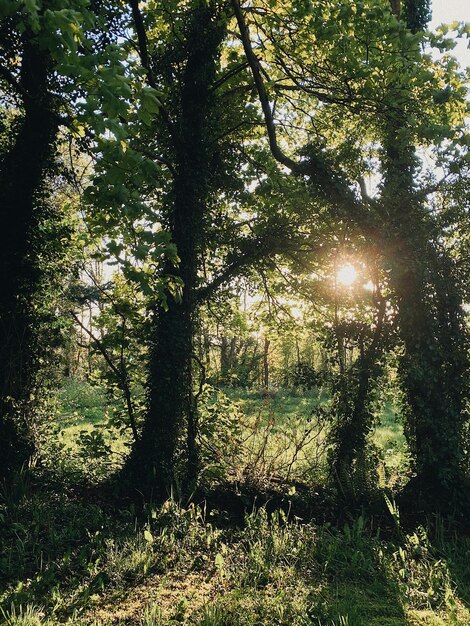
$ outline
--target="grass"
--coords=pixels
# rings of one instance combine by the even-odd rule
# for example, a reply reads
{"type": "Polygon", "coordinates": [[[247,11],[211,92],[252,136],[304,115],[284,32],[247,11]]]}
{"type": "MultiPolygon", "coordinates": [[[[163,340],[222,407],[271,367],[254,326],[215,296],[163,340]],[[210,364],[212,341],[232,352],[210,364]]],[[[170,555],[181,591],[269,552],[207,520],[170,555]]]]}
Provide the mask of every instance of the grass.
{"type": "MultiPolygon", "coordinates": [[[[190,505],[184,509],[172,500],[156,511],[150,507],[138,515],[131,505],[106,500],[94,502],[88,492],[77,491],[73,481],[78,474],[59,473],[71,463],[77,472],[95,480],[111,469],[105,457],[92,462],[87,455],[93,447],[76,433],[93,432],[106,422],[106,396],[86,383],[71,381],[61,392],[58,425],[64,445],[55,451],[59,462],[52,477],[47,468],[20,475],[14,489],[4,490],[0,506],[0,623],[9,626],[176,626],[406,626],[470,626],[470,539],[454,534],[436,519],[429,530],[422,526],[410,531],[394,526],[391,519],[381,533],[374,519],[359,515],[340,526],[331,522],[317,525],[297,518],[287,519],[283,511],[248,510],[242,526],[227,525],[228,513],[219,507],[208,514],[202,506],[190,505]]],[[[274,470],[270,458],[279,459],[280,447],[293,438],[327,398],[324,394],[281,391],[272,394],[228,389],[212,413],[210,428],[232,428],[242,422],[241,438],[253,431],[236,462],[245,462],[245,470],[257,458],[257,472],[274,470]]],[[[402,430],[389,403],[384,409],[373,437],[390,475],[401,470],[406,450],[402,430]]],[[[304,461],[299,455],[295,466],[300,469],[304,461]]]]}
{"type": "Polygon", "coordinates": [[[284,422],[297,417],[300,415],[307,417],[313,413],[317,407],[326,403],[328,399],[328,395],[325,389],[317,390],[308,390],[302,391],[291,389],[281,389],[270,392],[266,392],[262,390],[252,390],[241,388],[227,388],[223,390],[231,399],[239,404],[242,410],[245,415],[255,417],[260,416],[268,421],[275,414],[284,422]]]}
{"type": "Polygon", "coordinates": [[[401,470],[406,463],[407,455],[407,447],[402,425],[399,420],[396,409],[391,401],[387,401],[384,406],[380,415],[378,424],[373,434],[373,442],[381,452],[381,456],[386,466],[390,472],[397,472],[401,470]]]}
{"type": "Polygon", "coordinates": [[[47,450],[45,457],[51,464],[76,476],[82,474],[86,477],[94,479],[106,477],[112,471],[117,469],[122,463],[130,442],[130,436],[112,424],[110,419],[115,408],[109,401],[104,391],[84,380],[66,379],[57,394],[57,404],[58,408],[54,426],[45,442],[47,450]]]}
{"type": "MultiPolygon", "coordinates": [[[[204,460],[206,480],[217,479],[224,473],[233,479],[268,484],[273,480],[319,483],[324,479],[327,457],[327,439],[328,424],[321,412],[328,402],[328,395],[325,389],[304,391],[281,389],[273,391],[226,388],[220,391],[207,393],[206,402],[213,407],[211,419],[216,422],[208,432],[212,451],[204,460]],[[238,442],[238,447],[224,445],[228,439],[238,442]],[[213,452],[214,440],[222,444],[213,452]]],[[[66,451],[69,463],[79,469],[84,458],[95,458],[88,468],[88,474],[104,475],[121,464],[130,439],[116,429],[104,427],[114,407],[107,405],[105,393],[84,381],[69,380],[59,392],[58,442],[66,451]]],[[[386,401],[372,437],[383,467],[383,481],[390,489],[406,476],[407,468],[406,442],[392,402],[386,401]]]]}
{"type": "Polygon", "coordinates": [[[170,500],[159,510],[148,509],[145,518],[136,522],[131,510],[112,514],[103,507],[60,497],[47,509],[45,494],[34,494],[3,509],[3,520],[8,522],[1,551],[3,623],[12,626],[50,626],[54,624],[109,626],[324,626],[423,626],[428,625],[469,626],[470,613],[464,599],[468,596],[469,587],[462,583],[469,574],[469,562],[453,560],[452,555],[469,554],[470,540],[450,534],[442,526],[432,535],[422,528],[387,539],[381,536],[362,515],[341,528],[289,521],[281,511],[269,516],[264,509],[247,514],[243,528],[217,528],[217,516],[207,516],[202,508],[193,505],[185,509],[170,500]]]}
{"type": "Polygon", "coordinates": [[[72,379],[65,379],[58,393],[59,411],[58,419],[61,425],[68,426],[78,425],[87,422],[93,424],[102,422],[106,416],[106,396],[103,390],[91,384],[84,380],[72,379]]]}
{"type": "MultiPolygon", "coordinates": [[[[246,451],[251,458],[245,463],[249,466],[260,450],[265,445],[265,474],[273,473],[284,474],[295,452],[296,445],[311,425],[310,437],[306,437],[306,444],[297,456],[289,478],[321,482],[325,470],[327,450],[325,438],[328,430],[328,423],[321,415],[319,411],[328,404],[329,395],[325,389],[304,391],[287,389],[281,389],[268,393],[262,391],[233,388],[223,390],[232,401],[237,403],[244,417],[245,432],[250,438],[250,446],[246,451]],[[263,440],[269,430],[269,441],[267,445],[263,440]]],[[[389,489],[402,482],[408,471],[408,458],[406,442],[396,408],[391,400],[386,400],[377,419],[377,424],[371,436],[371,442],[376,449],[383,468],[383,480],[389,489]]]]}

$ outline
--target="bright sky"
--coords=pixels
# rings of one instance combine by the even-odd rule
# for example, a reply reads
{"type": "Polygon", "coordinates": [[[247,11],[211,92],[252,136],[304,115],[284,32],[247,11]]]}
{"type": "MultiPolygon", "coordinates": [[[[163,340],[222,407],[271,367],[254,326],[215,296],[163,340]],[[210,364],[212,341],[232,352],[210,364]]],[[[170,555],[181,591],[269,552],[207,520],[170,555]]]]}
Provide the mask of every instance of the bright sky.
{"type": "MultiPolygon", "coordinates": [[[[432,0],[432,19],[430,27],[434,28],[440,24],[445,23],[451,23],[455,21],[466,22],[470,22],[470,0],[432,0]]],[[[467,46],[469,40],[465,40],[460,41],[457,47],[453,50],[453,54],[458,58],[462,66],[470,66],[470,50],[467,46]]]]}

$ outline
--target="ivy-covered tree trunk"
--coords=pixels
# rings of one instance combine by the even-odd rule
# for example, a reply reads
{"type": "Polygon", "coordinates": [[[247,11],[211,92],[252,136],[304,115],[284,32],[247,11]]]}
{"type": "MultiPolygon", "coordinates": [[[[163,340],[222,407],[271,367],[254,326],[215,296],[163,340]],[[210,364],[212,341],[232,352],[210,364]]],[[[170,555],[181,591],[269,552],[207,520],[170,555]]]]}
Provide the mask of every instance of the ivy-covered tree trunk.
{"type": "Polygon", "coordinates": [[[335,422],[331,433],[330,474],[335,485],[349,499],[359,497],[367,491],[371,482],[371,465],[367,457],[369,437],[374,425],[373,401],[376,388],[384,369],[384,357],[387,341],[384,331],[386,300],[381,296],[377,303],[375,326],[367,339],[362,335],[358,342],[359,355],[354,363],[348,368],[342,367],[334,390],[335,408],[335,422]]]}
{"type": "Polygon", "coordinates": [[[0,158],[0,190],[2,218],[0,233],[0,478],[6,478],[28,460],[34,448],[31,433],[29,404],[37,361],[34,340],[36,331],[33,299],[39,276],[32,236],[40,217],[41,209],[43,180],[54,156],[54,143],[58,127],[58,118],[54,111],[53,98],[48,90],[49,63],[47,55],[30,41],[26,32],[21,65],[20,85],[24,111],[14,123],[13,136],[7,148],[0,158]]]}
{"type": "Polygon", "coordinates": [[[444,249],[440,249],[433,232],[432,217],[413,192],[413,175],[415,171],[415,156],[412,147],[403,143],[404,124],[399,124],[400,131],[388,136],[384,146],[384,174],[383,211],[388,229],[385,251],[390,268],[390,282],[395,298],[399,331],[404,350],[399,363],[399,373],[406,396],[408,408],[405,430],[414,459],[416,476],[410,487],[432,506],[447,503],[452,491],[461,485],[462,467],[464,453],[463,430],[466,417],[464,404],[467,384],[468,366],[468,342],[461,297],[452,268],[452,263],[444,249]]]}
{"type": "MultiPolygon", "coordinates": [[[[407,402],[405,432],[414,460],[415,476],[407,490],[420,500],[423,506],[435,510],[455,502],[462,484],[464,453],[463,431],[466,419],[465,399],[468,388],[468,338],[462,305],[463,300],[454,273],[451,260],[435,235],[432,215],[415,192],[414,180],[417,173],[417,160],[406,113],[398,109],[384,119],[382,217],[385,225],[384,254],[390,269],[390,285],[395,298],[399,334],[403,344],[403,351],[399,363],[399,373],[407,402]]],[[[391,6],[397,17],[401,17],[413,33],[423,29],[430,17],[429,0],[408,0],[403,6],[403,12],[391,6]]]]}
{"type": "Polygon", "coordinates": [[[154,311],[154,324],[150,358],[149,409],[141,435],[132,452],[127,467],[133,485],[158,500],[168,497],[174,489],[187,493],[191,489],[198,471],[198,455],[196,441],[196,416],[192,377],[193,345],[197,307],[196,289],[204,236],[203,220],[210,193],[212,151],[214,145],[210,122],[211,90],[218,61],[218,54],[223,32],[212,8],[201,4],[188,10],[189,27],[185,47],[187,58],[179,96],[179,118],[176,125],[175,170],[170,228],[180,261],[177,270],[169,265],[164,270],[165,274],[176,275],[182,282],[181,299],[168,295],[167,308],[154,311]]]}

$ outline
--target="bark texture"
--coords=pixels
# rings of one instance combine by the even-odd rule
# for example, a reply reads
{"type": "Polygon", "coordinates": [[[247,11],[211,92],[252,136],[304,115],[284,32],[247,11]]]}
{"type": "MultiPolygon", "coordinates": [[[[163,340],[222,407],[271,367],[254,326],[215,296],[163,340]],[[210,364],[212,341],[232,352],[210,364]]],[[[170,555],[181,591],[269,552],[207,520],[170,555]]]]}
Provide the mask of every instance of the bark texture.
{"type": "Polygon", "coordinates": [[[175,489],[178,495],[189,493],[198,473],[198,453],[196,441],[197,419],[192,380],[194,331],[197,311],[197,283],[204,237],[204,215],[211,189],[211,151],[215,148],[210,126],[211,90],[215,75],[223,29],[210,6],[198,6],[190,10],[186,46],[187,58],[179,95],[180,105],[176,127],[175,172],[170,224],[172,239],[176,245],[180,261],[177,270],[170,265],[163,270],[169,274],[176,274],[182,283],[181,299],[169,296],[167,309],[154,310],[153,335],[150,360],[149,409],[140,439],[134,447],[127,467],[133,485],[156,500],[166,499],[175,489]]]}
{"type": "Polygon", "coordinates": [[[47,54],[30,41],[25,33],[20,80],[23,96],[23,112],[15,124],[14,135],[6,152],[2,155],[0,165],[0,190],[2,221],[0,232],[0,476],[4,479],[27,462],[34,449],[28,406],[36,367],[34,315],[33,297],[40,275],[32,242],[32,237],[40,216],[44,178],[53,161],[58,124],[53,98],[49,90],[50,63],[47,54]]]}

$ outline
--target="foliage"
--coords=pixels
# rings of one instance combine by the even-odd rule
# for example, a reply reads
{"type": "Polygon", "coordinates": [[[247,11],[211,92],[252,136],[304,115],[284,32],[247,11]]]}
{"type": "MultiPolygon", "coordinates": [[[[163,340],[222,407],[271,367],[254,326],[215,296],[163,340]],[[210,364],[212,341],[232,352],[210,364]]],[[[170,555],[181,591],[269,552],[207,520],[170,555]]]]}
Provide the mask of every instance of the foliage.
{"type": "Polygon", "coordinates": [[[300,361],[293,366],[292,371],[286,374],[286,381],[289,386],[309,390],[317,386],[320,379],[320,375],[310,363],[300,361]]]}
{"type": "Polygon", "coordinates": [[[201,460],[203,465],[202,476],[207,479],[221,478],[225,476],[239,453],[241,443],[242,427],[242,416],[238,404],[232,401],[222,390],[218,390],[206,384],[198,400],[198,428],[201,450],[201,460]]]}
{"type": "Polygon", "coordinates": [[[24,501],[11,502],[2,511],[2,521],[12,526],[2,548],[6,587],[1,599],[7,625],[93,624],[102,626],[125,619],[143,625],[159,623],[247,625],[252,623],[313,625],[338,623],[403,625],[409,620],[423,625],[431,616],[445,624],[465,623],[469,615],[461,599],[467,595],[468,563],[455,564],[447,555],[468,551],[468,540],[452,537],[441,524],[434,530],[403,531],[400,539],[383,538],[370,528],[368,520],[361,516],[339,528],[290,520],[279,510],[270,515],[262,508],[246,515],[243,528],[217,528],[218,517],[192,505],[185,510],[170,500],[159,509],[149,508],[146,516],[134,525],[132,511],[124,511],[118,516],[102,507],[56,495],[53,509],[47,502],[52,494],[29,493],[24,501]],[[16,540],[15,532],[23,538],[21,546],[16,540]]]}
{"type": "Polygon", "coordinates": [[[0,0],[0,194],[5,208],[0,237],[0,601],[3,621],[11,626],[108,624],[220,626],[282,625],[307,626],[462,624],[469,622],[468,542],[438,517],[426,520],[423,513],[438,511],[464,527],[468,505],[468,318],[465,307],[469,288],[468,77],[450,55],[456,36],[469,36],[469,25],[453,24],[427,33],[428,0],[289,2],[148,1],[0,0]],[[354,269],[348,280],[341,278],[345,266],[354,269]]]}

